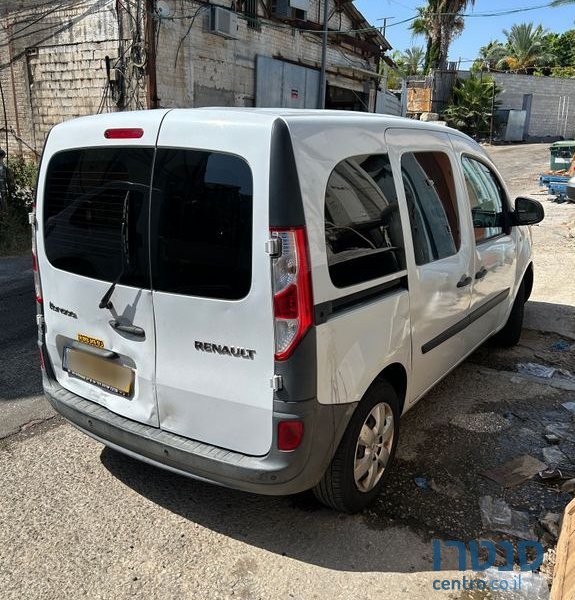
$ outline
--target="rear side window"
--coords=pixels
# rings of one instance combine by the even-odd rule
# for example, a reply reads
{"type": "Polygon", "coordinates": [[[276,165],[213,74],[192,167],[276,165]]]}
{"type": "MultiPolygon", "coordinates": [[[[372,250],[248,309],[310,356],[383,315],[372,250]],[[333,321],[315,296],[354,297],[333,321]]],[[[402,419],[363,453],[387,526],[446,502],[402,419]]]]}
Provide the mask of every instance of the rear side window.
{"type": "Polygon", "coordinates": [[[252,261],[252,174],[249,165],[241,158],[228,154],[195,150],[171,149],[158,149],[155,163],[150,230],[152,250],[152,285],[155,290],[203,297],[236,300],[247,296],[251,285],[252,261]]]}
{"type": "Polygon", "coordinates": [[[331,280],[336,287],[345,287],[391,274],[405,269],[403,237],[394,182],[389,160],[386,154],[356,156],[342,161],[332,171],[327,184],[325,200],[325,234],[328,264],[331,280]]]}
{"type": "Polygon", "coordinates": [[[64,151],[53,156],[48,166],[44,190],[44,241],[47,258],[54,267],[76,274],[105,281],[114,281],[122,270],[124,256],[127,263],[121,283],[138,287],[149,287],[149,278],[147,234],[149,185],[153,156],[153,148],[90,148],[88,149],[64,151]]]}
{"type": "Polygon", "coordinates": [[[402,176],[410,221],[416,264],[422,265],[457,254],[460,244],[459,219],[455,186],[451,164],[448,156],[440,152],[418,152],[403,154],[401,164],[402,176]]]}

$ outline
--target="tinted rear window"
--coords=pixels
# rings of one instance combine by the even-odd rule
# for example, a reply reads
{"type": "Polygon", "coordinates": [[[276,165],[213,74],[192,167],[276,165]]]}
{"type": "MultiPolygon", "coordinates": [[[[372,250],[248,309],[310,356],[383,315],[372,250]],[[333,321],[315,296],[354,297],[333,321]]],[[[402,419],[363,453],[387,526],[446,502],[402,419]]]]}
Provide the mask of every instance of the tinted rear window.
{"type": "Polygon", "coordinates": [[[51,264],[63,270],[104,281],[115,281],[122,269],[122,247],[128,250],[128,265],[121,280],[123,284],[175,293],[225,299],[240,299],[248,294],[251,283],[252,242],[252,176],[250,168],[243,159],[228,154],[194,150],[158,149],[154,163],[154,150],[150,148],[95,148],[61,152],[51,159],[46,177],[44,211],[44,234],[46,253],[51,264]],[[149,187],[153,162],[155,167],[151,211],[149,207],[149,187]],[[122,233],[124,218],[127,225],[122,233]]]}
{"type": "Polygon", "coordinates": [[[93,148],[61,152],[53,156],[48,167],[45,186],[44,215],[44,238],[47,257],[53,266],[76,274],[106,281],[115,281],[122,269],[122,220],[126,218],[124,247],[130,249],[127,256],[129,267],[125,269],[121,282],[138,287],[149,287],[149,275],[147,235],[149,186],[153,156],[153,148],[93,148]]]}
{"type": "Polygon", "coordinates": [[[151,215],[152,263],[152,281],[154,290],[190,295],[233,300],[245,297],[251,287],[252,257],[252,175],[249,165],[241,158],[227,154],[195,150],[158,149],[155,164],[151,215]]]}

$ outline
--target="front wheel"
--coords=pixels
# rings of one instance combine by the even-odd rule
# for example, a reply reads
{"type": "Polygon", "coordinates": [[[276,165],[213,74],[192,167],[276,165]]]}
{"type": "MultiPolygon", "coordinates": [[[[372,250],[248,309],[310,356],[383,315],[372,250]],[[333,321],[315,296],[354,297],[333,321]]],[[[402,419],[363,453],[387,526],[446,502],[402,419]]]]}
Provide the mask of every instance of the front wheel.
{"type": "Polygon", "coordinates": [[[368,506],[379,494],[388,475],[389,468],[394,458],[399,436],[400,405],[395,389],[386,381],[382,380],[374,383],[357,406],[339,446],[321,481],[313,490],[316,498],[324,504],[338,511],[350,513],[358,512],[368,506]]]}

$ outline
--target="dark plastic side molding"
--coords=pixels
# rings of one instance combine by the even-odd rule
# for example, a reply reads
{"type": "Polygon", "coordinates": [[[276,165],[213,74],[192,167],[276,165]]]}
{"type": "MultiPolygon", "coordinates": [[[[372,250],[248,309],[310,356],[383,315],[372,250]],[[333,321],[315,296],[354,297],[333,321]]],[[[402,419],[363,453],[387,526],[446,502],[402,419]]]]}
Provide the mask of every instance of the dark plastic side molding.
{"type": "Polygon", "coordinates": [[[305,226],[305,219],[300,186],[290,133],[287,125],[282,119],[277,119],[273,125],[271,136],[270,163],[269,210],[269,219],[270,227],[298,227],[305,226]]]}

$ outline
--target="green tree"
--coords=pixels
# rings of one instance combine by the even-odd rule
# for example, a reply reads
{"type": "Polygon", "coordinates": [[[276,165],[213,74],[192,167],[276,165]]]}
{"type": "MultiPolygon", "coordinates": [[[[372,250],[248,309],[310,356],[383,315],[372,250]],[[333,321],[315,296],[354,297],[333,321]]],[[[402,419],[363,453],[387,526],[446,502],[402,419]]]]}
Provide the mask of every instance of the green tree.
{"type": "Polygon", "coordinates": [[[476,0],[428,0],[427,6],[416,8],[418,15],[409,27],[415,35],[422,35],[426,37],[427,45],[424,66],[424,73],[434,68],[445,69],[447,65],[449,47],[453,39],[462,33],[464,26],[463,14],[467,7],[473,5],[476,0]]]}
{"type": "Polygon", "coordinates": [[[0,210],[0,255],[20,254],[29,250],[31,242],[31,233],[28,221],[28,213],[31,209],[33,200],[33,193],[37,172],[37,166],[35,162],[24,160],[20,158],[10,158],[7,163],[7,204],[4,210],[0,210]]]}
{"type": "Polygon", "coordinates": [[[400,53],[396,61],[400,71],[405,76],[413,76],[421,73],[423,64],[425,57],[425,50],[420,46],[414,46],[400,53]]]}
{"type": "Polygon", "coordinates": [[[481,77],[472,75],[465,79],[460,79],[454,88],[452,103],[443,111],[443,116],[449,125],[475,137],[489,133],[493,98],[495,95],[494,108],[496,110],[500,103],[496,98],[500,91],[491,77],[481,77]]]}
{"type": "Polygon", "coordinates": [[[534,27],[533,23],[514,24],[510,30],[503,31],[507,39],[506,43],[507,55],[499,60],[497,67],[504,70],[508,70],[523,73],[532,73],[538,67],[552,66],[555,58],[546,41],[547,33],[541,25],[534,27]]]}
{"type": "Polygon", "coordinates": [[[555,61],[553,66],[560,67],[575,67],[575,30],[571,29],[561,34],[550,34],[547,36],[545,41],[549,51],[554,57],[555,61]]]}
{"type": "Polygon", "coordinates": [[[496,69],[498,62],[508,54],[505,45],[497,40],[492,40],[487,45],[483,46],[479,49],[479,54],[472,66],[472,71],[490,71],[496,69]]]}

